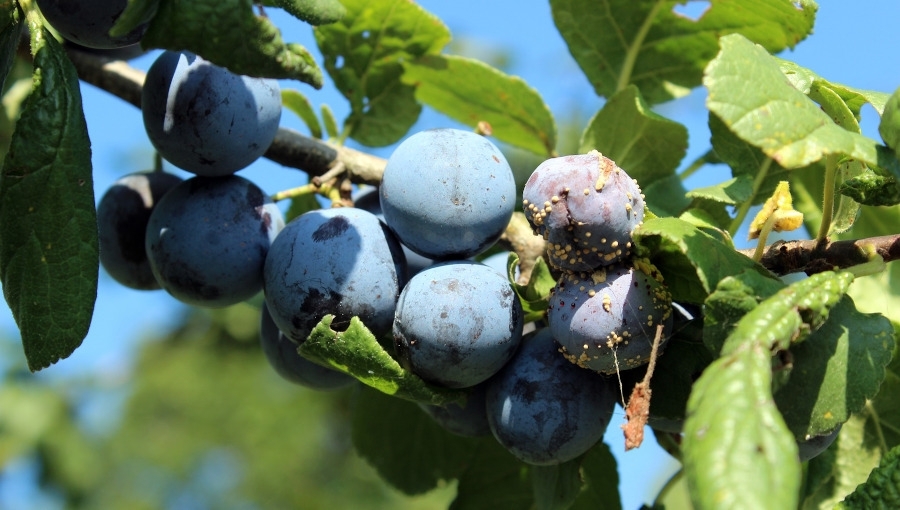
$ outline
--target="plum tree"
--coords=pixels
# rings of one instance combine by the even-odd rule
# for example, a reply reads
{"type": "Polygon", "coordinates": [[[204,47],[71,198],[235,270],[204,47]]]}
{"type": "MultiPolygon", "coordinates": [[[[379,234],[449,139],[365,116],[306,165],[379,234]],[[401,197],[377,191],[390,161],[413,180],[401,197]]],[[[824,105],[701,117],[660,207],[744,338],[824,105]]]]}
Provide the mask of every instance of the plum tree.
{"type": "Polygon", "coordinates": [[[551,331],[545,327],[535,333],[527,335],[517,353],[487,385],[486,403],[489,426],[497,440],[516,457],[529,464],[551,465],[569,461],[585,453],[603,437],[617,400],[617,393],[611,381],[600,375],[572,365],[560,356],[551,331]]]}
{"type": "Polygon", "coordinates": [[[111,36],[109,32],[128,4],[128,0],[37,0],[38,5],[47,22],[65,38],[70,41],[86,47],[98,49],[112,49],[137,44],[146,30],[147,24],[143,23],[121,36],[111,36]]]}
{"type": "Polygon", "coordinates": [[[104,268],[117,282],[128,287],[140,290],[152,290],[160,287],[153,274],[145,247],[146,232],[150,215],[163,196],[183,179],[171,173],[154,171],[133,173],[118,179],[104,194],[97,206],[97,219],[100,263],[104,268]]]}
{"type": "Polygon", "coordinates": [[[186,180],[172,188],[155,207],[148,221],[145,242],[147,255],[155,278],[164,289],[182,302],[207,307],[223,307],[248,299],[263,289],[263,268],[270,245],[284,225],[282,213],[267,195],[252,182],[239,176],[217,177],[197,177],[186,180]]]}
{"type": "Polygon", "coordinates": [[[335,314],[334,325],[345,324],[354,316],[361,318],[377,336],[390,332],[399,293],[406,281],[405,260],[398,241],[382,222],[371,213],[356,207],[310,211],[292,220],[275,239],[265,261],[264,286],[266,301],[275,323],[293,341],[302,343],[326,314],[335,314]]]}
{"type": "Polygon", "coordinates": [[[406,246],[423,256],[439,260],[471,257],[484,251],[497,241],[508,223],[515,206],[516,190],[514,176],[502,152],[490,141],[477,134],[456,129],[436,129],[419,132],[409,137],[392,152],[385,168],[380,190],[380,203],[386,222],[406,246]]]}
{"type": "Polygon", "coordinates": [[[201,176],[222,176],[231,174],[246,167],[261,156],[271,144],[277,131],[281,115],[280,86],[276,80],[237,75],[190,52],[167,51],[162,53],[148,70],[141,100],[141,107],[147,135],[154,146],[166,160],[183,169],[201,176]]]}
{"type": "Polygon", "coordinates": [[[401,292],[393,323],[395,345],[400,362],[422,378],[450,388],[472,387],[486,380],[498,371],[514,354],[520,342],[524,324],[521,305],[507,279],[490,267],[474,261],[462,260],[438,263],[413,276],[401,292]]]}

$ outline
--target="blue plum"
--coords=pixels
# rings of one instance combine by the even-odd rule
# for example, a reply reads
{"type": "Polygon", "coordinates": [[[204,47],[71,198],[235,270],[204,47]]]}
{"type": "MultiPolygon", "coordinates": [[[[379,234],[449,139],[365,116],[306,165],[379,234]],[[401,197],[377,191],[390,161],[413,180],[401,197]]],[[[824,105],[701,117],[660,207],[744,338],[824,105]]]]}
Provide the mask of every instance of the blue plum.
{"type": "Polygon", "coordinates": [[[138,43],[146,30],[147,24],[142,24],[123,36],[111,37],[108,33],[128,4],[128,0],[36,0],[45,19],[64,38],[85,47],[100,49],[118,48],[138,43]]]}
{"type": "Polygon", "coordinates": [[[487,382],[486,406],[489,425],[496,439],[519,460],[536,465],[554,465],[574,459],[584,453],[601,440],[611,418],[618,396],[618,389],[613,380],[575,366],[560,356],[552,334],[547,327],[525,337],[516,354],[499,373],[487,382]]]}
{"type": "Polygon", "coordinates": [[[193,177],[175,186],[161,199],[148,220],[145,246],[154,276],[163,288],[176,298],[188,304],[210,307],[224,307],[248,299],[262,290],[263,267],[270,244],[284,225],[282,213],[266,194],[252,182],[239,176],[222,177],[193,177]]]}
{"type": "Polygon", "coordinates": [[[344,207],[310,211],[299,216],[290,222],[274,241],[266,260],[264,274],[265,298],[274,321],[289,338],[298,343],[305,341],[314,327],[328,314],[336,315],[331,327],[346,326],[352,317],[357,316],[377,336],[386,335],[390,330],[398,297],[406,279],[405,261],[398,240],[375,215],[361,209],[344,207]]]}
{"type": "Polygon", "coordinates": [[[658,324],[664,325],[664,340],[671,332],[673,319],[671,297],[656,269],[640,259],[629,265],[614,265],[589,273],[564,273],[551,293],[548,312],[549,326],[564,356],[574,364],[605,374],[611,374],[647,363],[658,324]]]}
{"type": "Polygon", "coordinates": [[[271,316],[264,302],[261,310],[260,333],[260,341],[265,356],[270,364],[280,376],[286,380],[308,388],[320,390],[331,390],[345,387],[355,382],[355,378],[333,369],[318,364],[305,358],[298,353],[298,344],[290,340],[278,329],[271,316]]]}
{"type": "Polygon", "coordinates": [[[487,418],[486,409],[486,394],[487,382],[474,386],[463,406],[452,403],[442,406],[419,403],[419,407],[423,410],[444,429],[456,435],[467,437],[473,437],[490,436],[491,432],[487,418]]]}
{"type": "MultiPolygon", "coordinates": [[[[380,202],[379,190],[375,187],[370,187],[360,192],[354,199],[354,206],[372,213],[376,215],[380,219],[384,220],[380,202]]],[[[423,256],[413,251],[401,242],[407,265],[407,275],[409,277],[434,264],[434,260],[423,256]]]]}
{"type": "Polygon", "coordinates": [[[181,177],[165,172],[136,172],[120,178],[104,193],[97,206],[97,214],[100,263],[115,281],[127,287],[139,290],[153,290],[161,288],[153,274],[145,248],[145,240],[148,221],[153,210],[161,199],[169,190],[182,181],[181,177]]]}
{"type": "Polygon", "coordinates": [[[507,278],[492,268],[477,262],[463,260],[439,263],[422,271],[411,278],[401,293],[394,320],[393,329],[396,351],[401,364],[424,379],[451,388],[462,388],[474,386],[486,380],[499,370],[513,355],[521,340],[524,316],[520,303],[507,278]]]}
{"type": "Polygon", "coordinates": [[[637,183],[612,161],[595,150],[587,154],[552,158],[539,165],[525,184],[523,192],[523,210],[536,235],[542,235],[548,242],[548,262],[558,268],[573,271],[590,271],[628,258],[632,251],[632,231],[643,222],[644,208],[643,196],[637,183]]]}
{"type": "Polygon", "coordinates": [[[423,256],[437,260],[464,259],[483,252],[498,240],[510,220],[515,206],[516,186],[512,170],[500,150],[487,139],[475,133],[454,129],[437,129],[418,132],[402,142],[389,157],[379,190],[381,205],[386,222],[406,246],[423,256]]]}
{"type": "Polygon", "coordinates": [[[278,129],[282,110],[280,87],[276,80],[237,75],[189,52],[164,51],[148,70],[143,88],[141,105],[145,129],[152,144],[166,160],[183,169],[201,176],[222,176],[231,174],[246,167],[263,155],[273,141],[278,129]]]}

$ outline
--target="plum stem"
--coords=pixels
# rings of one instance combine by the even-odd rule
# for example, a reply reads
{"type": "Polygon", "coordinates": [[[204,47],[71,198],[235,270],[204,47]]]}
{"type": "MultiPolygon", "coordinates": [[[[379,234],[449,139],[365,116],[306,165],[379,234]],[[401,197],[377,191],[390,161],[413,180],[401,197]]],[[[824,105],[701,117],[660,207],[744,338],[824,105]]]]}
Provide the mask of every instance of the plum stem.
{"type": "Polygon", "coordinates": [[[728,230],[732,237],[735,237],[737,231],[740,227],[746,217],[749,210],[753,202],[753,198],[758,194],[763,182],[767,176],[772,162],[771,158],[767,157],[761,164],[753,183],[751,196],[741,205],[736,216],[733,220],[728,230]]]}
{"type": "Polygon", "coordinates": [[[819,243],[825,241],[830,230],[832,221],[835,195],[835,182],[838,165],[838,155],[831,154],[826,157],[826,164],[823,196],[822,217],[820,227],[816,239],[819,243]]]}

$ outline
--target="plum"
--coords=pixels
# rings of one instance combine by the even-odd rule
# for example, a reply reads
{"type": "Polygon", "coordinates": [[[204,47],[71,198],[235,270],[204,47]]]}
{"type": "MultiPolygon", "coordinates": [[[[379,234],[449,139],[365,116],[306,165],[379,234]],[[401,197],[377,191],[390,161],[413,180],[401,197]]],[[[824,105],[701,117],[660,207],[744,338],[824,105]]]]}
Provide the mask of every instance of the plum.
{"type": "Polygon", "coordinates": [[[279,83],[275,80],[237,75],[189,52],[164,51],[154,62],[148,70],[142,94],[141,106],[145,128],[151,142],[165,160],[183,169],[201,176],[222,176],[231,174],[246,167],[262,156],[271,144],[278,130],[282,108],[279,83]]]}
{"type": "Polygon", "coordinates": [[[113,279],[124,286],[139,290],[153,290],[161,288],[153,274],[145,248],[146,231],[150,215],[162,197],[173,187],[183,181],[179,176],[165,172],[136,172],[118,179],[103,195],[97,206],[100,263],[113,279]]]}
{"type": "Polygon", "coordinates": [[[173,187],[160,201],[150,216],[147,227],[145,246],[154,276],[163,288],[176,298],[188,304],[210,307],[224,307],[248,299],[262,290],[263,267],[270,244],[284,225],[282,213],[267,195],[251,181],[238,176],[222,177],[192,177],[173,187]]]}
{"type": "Polygon", "coordinates": [[[526,182],[523,192],[523,210],[536,235],[542,235],[548,242],[548,263],[562,269],[572,271],[590,271],[628,258],[632,252],[632,231],[643,222],[644,202],[639,185],[611,160],[595,150],[587,154],[552,158],[541,163],[526,182]]]}
{"type": "MultiPolygon", "coordinates": [[[[354,206],[372,213],[384,222],[384,217],[382,212],[379,193],[377,187],[370,187],[358,193],[354,200],[354,206]]],[[[407,275],[409,277],[434,264],[434,260],[418,254],[401,242],[407,265],[407,275]]]]}
{"type": "Polygon", "coordinates": [[[265,356],[270,364],[281,377],[290,382],[309,388],[319,390],[331,390],[345,387],[355,382],[355,378],[333,369],[318,364],[301,356],[298,352],[299,345],[289,339],[278,329],[271,316],[264,302],[261,310],[260,333],[260,342],[265,356]]]}
{"type": "Polygon", "coordinates": [[[86,47],[98,49],[111,49],[132,45],[138,43],[147,29],[147,23],[142,24],[123,36],[111,37],[109,31],[127,6],[129,0],[37,0],[38,7],[48,23],[65,39],[86,47]]]}
{"type": "Polygon", "coordinates": [[[405,261],[399,242],[381,221],[371,213],[357,208],[344,207],[309,211],[292,220],[274,241],[266,259],[264,273],[265,298],[273,319],[280,329],[294,342],[303,342],[326,314],[336,315],[331,327],[346,326],[352,317],[357,316],[377,336],[386,335],[390,332],[398,297],[406,279],[405,261]]]}
{"type": "Polygon", "coordinates": [[[647,364],[658,323],[664,326],[664,340],[671,332],[673,320],[671,298],[656,268],[640,258],[627,265],[619,264],[597,270],[591,273],[563,273],[551,293],[548,312],[548,322],[564,356],[578,366],[607,374],[647,364]]]}
{"type": "Polygon", "coordinates": [[[379,190],[381,207],[386,222],[404,244],[420,255],[437,260],[464,259],[483,252],[497,241],[508,224],[515,206],[516,186],[512,170],[500,150],[487,139],[475,133],[456,129],[433,129],[419,132],[404,140],[389,157],[379,190]]]}
{"type": "Polygon", "coordinates": [[[401,364],[424,379],[449,388],[462,388],[474,386],[484,381],[499,370],[513,355],[521,340],[524,316],[520,303],[507,278],[490,267],[474,261],[462,260],[435,264],[412,277],[400,295],[393,324],[393,332],[396,351],[401,364]]]}
{"type": "Polygon", "coordinates": [[[525,337],[518,351],[502,370],[487,382],[486,401],[488,423],[495,438],[518,459],[534,465],[553,465],[571,460],[583,454],[601,440],[610,421],[618,396],[618,389],[613,380],[572,365],[559,355],[553,336],[547,327],[525,337]]]}

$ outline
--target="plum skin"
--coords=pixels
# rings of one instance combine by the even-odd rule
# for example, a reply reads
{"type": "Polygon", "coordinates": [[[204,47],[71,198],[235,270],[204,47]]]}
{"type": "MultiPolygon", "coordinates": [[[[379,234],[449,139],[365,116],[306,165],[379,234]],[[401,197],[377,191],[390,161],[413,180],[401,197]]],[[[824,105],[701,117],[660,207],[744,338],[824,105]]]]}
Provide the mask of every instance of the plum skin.
{"type": "Polygon", "coordinates": [[[147,23],[142,24],[123,36],[112,38],[108,32],[128,5],[128,0],[36,0],[41,12],[48,23],[66,39],[85,47],[97,49],[114,49],[139,43],[147,28],[147,23]]]}
{"type": "Polygon", "coordinates": [[[280,87],[277,80],[236,75],[189,52],[164,51],[153,63],[147,73],[141,99],[141,108],[146,131],[153,145],[165,159],[180,168],[201,176],[226,176],[244,168],[262,156],[271,144],[278,130],[282,109],[280,87]]]}
{"type": "Polygon", "coordinates": [[[164,195],[173,187],[183,181],[179,176],[164,172],[136,172],[120,178],[104,193],[97,206],[97,215],[100,263],[113,279],[124,286],[138,290],[155,290],[161,288],[153,274],[145,248],[145,240],[148,221],[153,210],[164,195]]]}
{"type": "Polygon", "coordinates": [[[553,465],[571,460],[583,454],[601,440],[610,421],[618,396],[618,391],[612,380],[590,371],[579,369],[560,356],[552,334],[547,327],[525,337],[516,355],[487,383],[486,404],[488,421],[494,437],[518,459],[533,465],[553,465]]]}
{"type": "Polygon", "coordinates": [[[152,213],[148,222],[145,246],[154,276],[163,288],[180,301],[198,306],[223,307],[248,299],[262,290],[263,267],[270,244],[284,225],[283,217],[280,210],[260,188],[250,181],[238,176],[222,177],[193,177],[173,187],[162,199],[152,213]]]}
{"type": "Polygon", "coordinates": [[[637,183],[612,161],[595,150],[586,154],[551,158],[540,164],[530,176],[523,189],[523,210],[536,235],[542,235],[548,242],[548,262],[555,267],[570,271],[589,271],[624,260],[632,255],[632,231],[643,222],[644,206],[643,196],[637,183]]]}
{"type": "Polygon", "coordinates": [[[333,390],[348,386],[357,380],[353,377],[333,369],[318,364],[301,356],[298,352],[298,344],[290,340],[278,329],[271,316],[264,302],[261,309],[260,330],[260,343],[267,361],[282,378],[288,381],[311,389],[322,390],[333,390]]]}
{"type": "Polygon", "coordinates": [[[515,206],[516,186],[512,170],[500,150],[486,138],[471,132],[454,129],[432,129],[418,132],[402,142],[389,157],[379,190],[381,206],[385,220],[404,245],[423,256],[437,260],[464,259],[483,252],[497,241],[508,224],[515,206]]]}
{"type": "Polygon", "coordinates": [[[401,365],[426,380],[451,388],[472,387],[486,380],[498,371],[514,354],[521,340],[524,316],[520,303],[508,280],[491,267],[469,260],[440,262],[414,275],[404,288],[397,305],[393,326],[395,349],[401,365]]]}
{"type": "Polygon", "coordinates": [[[669,337],[673,323],[671,297],[654,267],[639,258],[628,265],[616,265],[590,273],[564,273],[551,293],[548,311],[548,322],[564,356],[576,365],[605,374],[610,374],[647,364],[658,324],[663,325],[663,341],[669,337]]]}
{"type": "Polygon", "coordinates": [[[381,221],[371,213],[357,208],[343,207],[310,211],[292,220],[276,238],[266,258],[264,273],[265,298],[275,324],[293,341],[302,343],[326,314],[336,315],[331,327],[349,324],[350,318],[357,316],[377,336],[386,335],[390,330],[398,297],[406,279],[405,261],[399,242],[381,221]]]}

